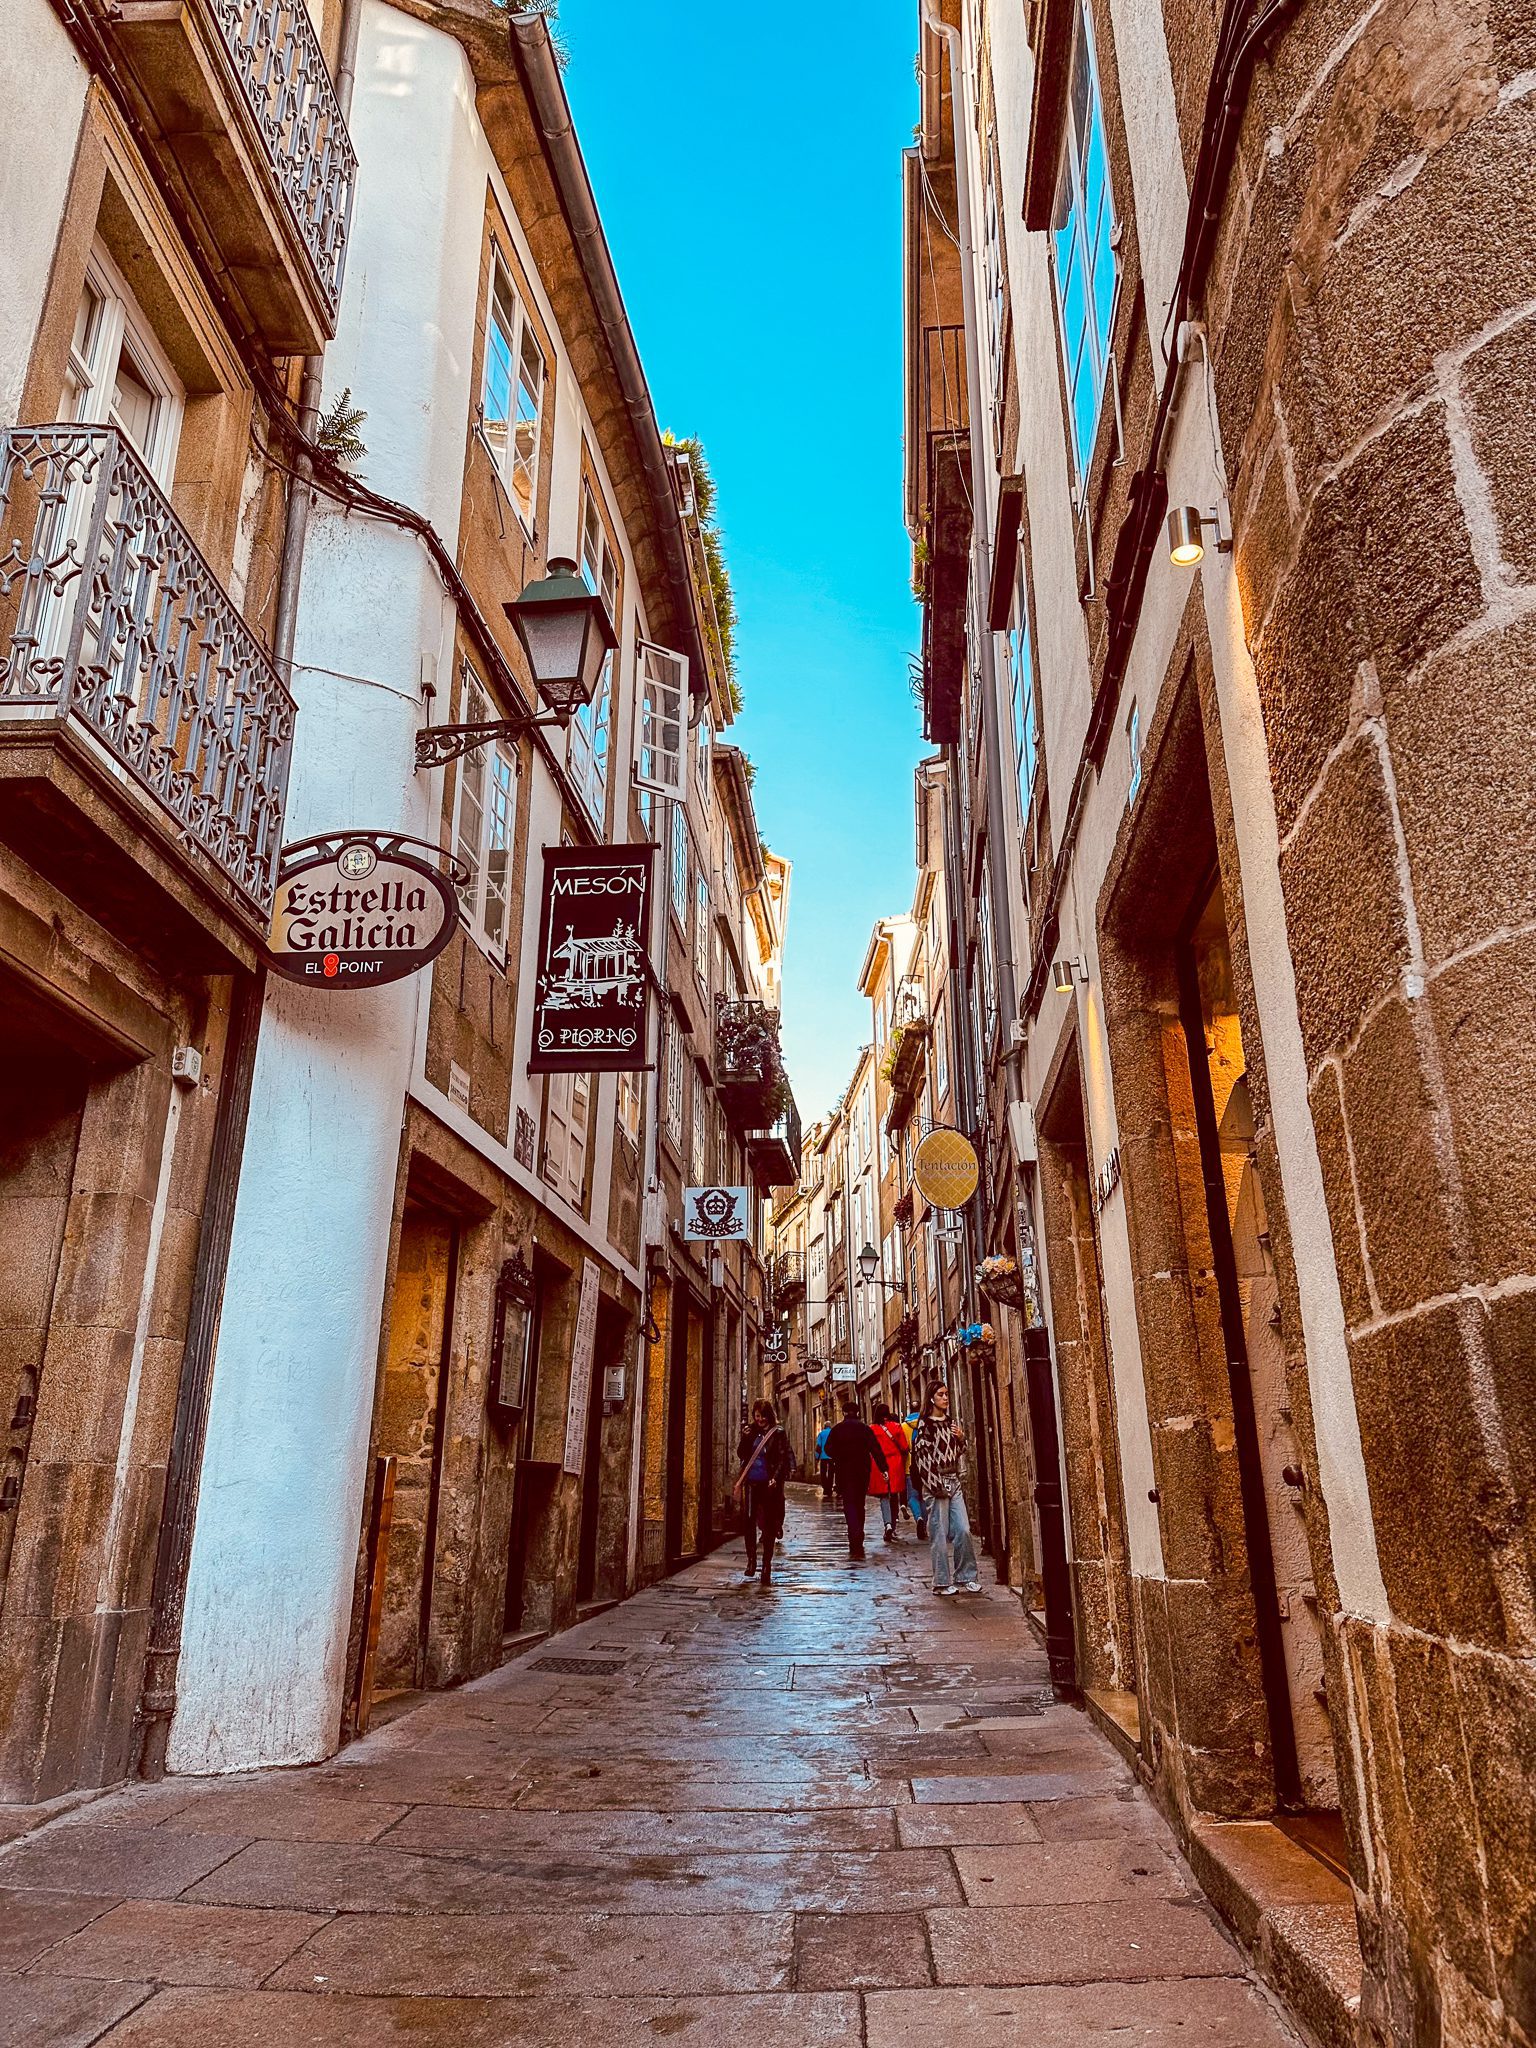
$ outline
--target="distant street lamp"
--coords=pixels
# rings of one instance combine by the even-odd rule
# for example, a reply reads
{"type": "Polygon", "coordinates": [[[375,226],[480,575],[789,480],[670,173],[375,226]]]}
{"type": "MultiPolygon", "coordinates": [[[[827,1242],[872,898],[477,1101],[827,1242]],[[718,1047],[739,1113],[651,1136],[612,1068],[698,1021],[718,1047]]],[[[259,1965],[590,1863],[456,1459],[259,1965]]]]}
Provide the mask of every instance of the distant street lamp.
{"type": "Polygon", "coordinates": [[[416,735],[416,768],[439,767],[483,744],[516,737],[535,727],[566,726],[577,710],[593,701],[607,656],[618,647],[617,635],[602,598],[589,589],[572,559],[552,558],[546,577],[529,584],[518,597],[504,606],[529,662],[536,689],[551,708],[544,714],[468,724],[428,727],[416,735]]]}
{"type": "Polygon", "coordinates": [[[879,1285],[885,1291],[896,1291],[905,1296],[907,1290],[901,1281],[888,1282],[879,1277],[880,1255],[871,1244],[866,1243],[856,1260],[863,1285],[879,1285]]]}

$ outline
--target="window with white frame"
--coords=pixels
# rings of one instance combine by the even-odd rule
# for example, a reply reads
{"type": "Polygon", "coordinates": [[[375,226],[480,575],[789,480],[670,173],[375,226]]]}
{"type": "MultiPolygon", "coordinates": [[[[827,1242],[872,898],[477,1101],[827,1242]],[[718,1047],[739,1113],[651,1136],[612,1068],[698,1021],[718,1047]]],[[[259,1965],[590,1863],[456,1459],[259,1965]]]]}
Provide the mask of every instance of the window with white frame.
{"type": "Polygon", "coordinates": [[[984,1063],[996,1028],[998,1013],[991,893],[990,858],[990,853],[983,860],[980,892],[977,905],[977,946],[980,968],[984,1034],[980,1049],[984,1063]]]}
{"type": "Polygon", "coordinates": [[[692,1184],[696,1186],[708,1186],[708,1101],[702,1078],[695,1072],[692,1084],[692,1126],[689,1164],[692,1184]]]}
{"type": "Polygon", "coordinates": [[[1028,820],[1038,757],[1032,649],[1026,582],[1021,562],[1015,591],[1013,619],[1007,636],[1012,738],[1021,827],[1028,820]]]}
{"type": "MultiPolygon", "coordinates": [[[[473,938],[500,962],[506,956],[516,815],[517,760],[514,752],[500,742],[474,748],[458,760],[452,837],[453,851],[469,877],[459,888],[459,901],[473,938]]],[[[463,686],[462,715],[466,723],[488,722],[497,715],[491,699],[466,662],[462,670],[463,686]]]]}
{"type": "Polygon", "coordinates": [[[684,811],[679,807],[673,811],[671,826],[671,892],[672,908],[686,934],[688,925],[689,901],[689,859],[687,826],[684,811]]]}
{"type": "Polygon", "coordinates": [[[666,1131],[675,1146],[681,1154],[684,1140],[683,1122],[684,1108],[684,1051],[681,1027],[675,1017],[667,1017],[664,1026],[666,1045],[666,1131]]]}
{"type": "Polygon", "coordinates": [[[644,1073],[621,1071],[617,1078],[616,1115],[619,1127],[632,1146],[638,1148],[643,1117],[645,1080],[644,1073]]]}
{"type": "Polygon", "coordinates": [[[934,1085],[936,1101],[942,1101],[947,1094],[949,1084],[947,1033],[943,994],[941,992],[935,997],[933,1024],[934,1085]]]}
{"type": "Polygon", "coordinates": [[[1142,744],[1139,706],[1133,698],[1126,724],[1129,766],[1127,805],[1133,804],[1141,786],[1142,774],[1142,744]]]}
{"type": "Polygon", "coordinates": [[[96,246],[89,260],[71,341],[59,416],[69,421],[116,427],[132,446],[156,482],[168,492],[172,482],[185,398],[184,389],[123,277],[103,247],[96,246]]]}
{"type": "Polygon", "coordinates": [[[704,710],[700,716],[695,731],[695,769],[697,786],[701,800],[707,812],[710,798],[710,771],[712,747],[712,728],[708,712],[704,710]]]}
{"type": "MultiPolygon", "coordinates": [[[[616,654],[611,650],[605,657],[598,683],[590,703],[578,706],[567,729],[567,761],[578,790],[590,814],[600,826],[605,820],[608,764],[613,707],[616,654]]],[[[602,598],[616,632],[622,631],[619,610],[619,570],[591,481],[583,478],[580,557],[583,576],[591,591],[602,598]]]]}
{"type": "Polygon", "coordinates": [[[693,957],[695,973],[701,987],[707,995],[709,983],[710,898],[708,876],[701,867],[695,878],[693,957]]]}
{"type": "Polygon", "coordinates": [[[1006,326],[1006,293],[999,197],[999,168],[995,130],[990,127],[981,144],[983,220],[983,259],[986,339],[990,380],[990,395],[994,419],[1000,422],[1003,400],[1003,378],[1006,326]]]}
{"type": "Polygon", "coordinates": [[[680,804],[685,793],[687,712],[689,666],[685,656],[643,639],[637,643],[638,693],[634,774],[637,788],[680,804]]]}
{"type": "Polygon", "coordinates": [[[1104,116],[1088,0],[1078,0],[1068,110],[1051,236],[1051,262],[1067,398],[1069,436],[1078,483],[1087,475],[1102,411],[1117,279],[1113,208],[1109,184],[1104,116]]]}
{"type": "Polygon", "coordinates": [[[546,368],[542,350],[503,256],[498,250],[493,257],[481,402],[481,426],[498,471],[522,523],[531,534],[534,530],[546,368]]]}
{"type": "Polygon", "coordinates": [[[592,1087],[592,1076],[583,1072],[549,1075],[546,1095],[543,1176],[547,1183],[573,1206],[580,1209],[584,1201],[592,1087]]]}

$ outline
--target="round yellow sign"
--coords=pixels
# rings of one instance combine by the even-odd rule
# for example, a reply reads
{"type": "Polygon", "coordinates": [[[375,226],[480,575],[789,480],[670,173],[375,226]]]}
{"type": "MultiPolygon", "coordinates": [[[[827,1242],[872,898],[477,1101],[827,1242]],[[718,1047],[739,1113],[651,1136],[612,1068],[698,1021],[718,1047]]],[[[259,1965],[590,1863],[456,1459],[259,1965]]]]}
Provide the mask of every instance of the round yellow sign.
{"type": "Polygon", "coordinates": [[[948,1210],[962,1208],[975,1192],[979,1178],[979,1163],[974,1146],[964,1134],[952,1128],[942,1127],[931,1130],[919,1143],[913,1156],[913,1179],[930,1206],[948,1210]]]}

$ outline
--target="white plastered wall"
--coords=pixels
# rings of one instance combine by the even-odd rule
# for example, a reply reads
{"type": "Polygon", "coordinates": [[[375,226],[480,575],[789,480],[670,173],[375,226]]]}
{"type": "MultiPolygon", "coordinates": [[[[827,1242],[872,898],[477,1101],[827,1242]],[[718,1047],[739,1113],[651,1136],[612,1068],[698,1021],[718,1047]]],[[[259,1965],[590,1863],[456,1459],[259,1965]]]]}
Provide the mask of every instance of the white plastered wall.
{"type": "Polygon", "coordinates": [[[45,0],[0,0],[0,238],[0,430],[19,423],[19,407],[45,298],[73,171],[89,77],[55,9],[45,0]]]}

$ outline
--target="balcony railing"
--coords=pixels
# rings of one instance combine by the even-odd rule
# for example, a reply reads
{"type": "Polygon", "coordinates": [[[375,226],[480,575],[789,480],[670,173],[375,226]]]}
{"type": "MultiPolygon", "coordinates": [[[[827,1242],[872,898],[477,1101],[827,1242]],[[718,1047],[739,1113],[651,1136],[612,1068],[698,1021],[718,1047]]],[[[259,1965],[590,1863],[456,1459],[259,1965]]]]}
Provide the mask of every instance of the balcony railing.
{"type": "Polygon", "coordinates": [[[247,102],[265,140],[281,190],[316,269],[333,317],[338,307],[357,157],[304,0],[212,0],[212,7],[247,102]]]}
{"type": "Polygon", "coordinates": [[[732,1000],[717,998],[716,1013],[714,1077],[721,1106],[740,1135],[769,1123],[787,1090],[779,1047],[779,1014],[773,1007],[757,999],[732,1000]]]}
{"type": "Polygon", "coordinates": [[[776,1187],[795,1185],[798,1180],[801,1148],[801,1129],[798,1111],[791,1097],[787,1108],[770,1128],[750,1131],[745,1140],[756,1186],[763,1191],[776,1187]]]}
{"type": "Polygon", "coordinates": [[[802,1251],[775,1254],[770,1267],[770,1289],[775,1301],[782,1306],[804,1294],[806,1282],[806,1256],[802,1251]]]}
{"type": "Polygon", "coordinates": [[[294,704],[263,650],[132,448],[115,429],[57,424],[12,429],[0,435],[0,725],[30,720],[78,721],[100,742],[120,769],[154,799],[184,841],[207,856],[261,924],[270,917],[294,721],[294,704]]]}

